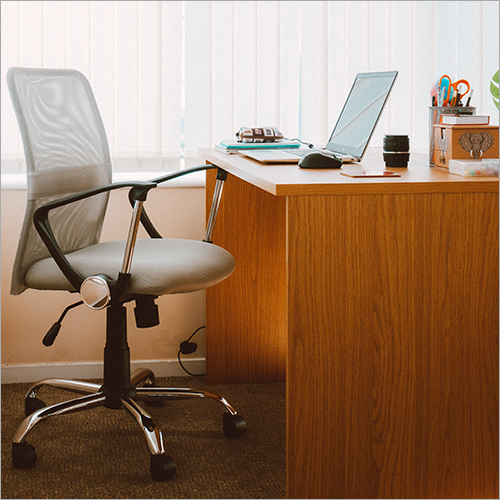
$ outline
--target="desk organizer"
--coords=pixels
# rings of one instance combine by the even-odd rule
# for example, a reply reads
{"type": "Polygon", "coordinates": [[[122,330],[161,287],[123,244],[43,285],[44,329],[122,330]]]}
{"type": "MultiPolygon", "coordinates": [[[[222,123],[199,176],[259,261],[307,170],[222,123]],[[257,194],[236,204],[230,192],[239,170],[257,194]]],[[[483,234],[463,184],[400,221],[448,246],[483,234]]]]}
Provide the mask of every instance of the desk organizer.
{"type": "Polygon", "coordinates": [[[431,106],[429,109],[429,164],[434,167],[434,152],[435,146],[434,142],[435,138],[433,125],[440,124],[442,115],[476,115],[476,107],[470,106],[431,106]]]}
{"type": "Polygon", "coordinates": [[[449,161],[449,172],[455,174],[463,176],[472,176],[495,177],[499,176],[499,159],[471,160],[452,160],[449,161]]]}
{"type": "Polygon", "coordinates": [[[448,125],[438,124],[433,126],[434,132],[434,146],[433,159],[432,163],[435,169],[449,171],[449,162],[451,159],[458,160],[470,160],[495,159],[499,157],[499,127],[491,125],[448,125]]]}

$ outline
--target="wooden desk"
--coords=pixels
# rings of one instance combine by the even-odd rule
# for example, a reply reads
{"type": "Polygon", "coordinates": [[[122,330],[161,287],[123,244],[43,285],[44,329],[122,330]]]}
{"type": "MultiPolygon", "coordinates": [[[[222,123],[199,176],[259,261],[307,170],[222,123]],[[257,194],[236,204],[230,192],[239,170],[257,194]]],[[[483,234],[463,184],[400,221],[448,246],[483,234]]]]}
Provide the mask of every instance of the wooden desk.
{"type": "MultiPolygon", "coordinates": [[[[339,171],[303,171],[294,166],[265,166],[241,157],[224,155],[213,150],[201,150],[202,158],[229,171],[213,240],[234,254],[238,268],[228,280],[207,291],[207,380],[212,383],[287,381],[287,486],[289,498],[498,498],[498,346],[499,328],[498,179],[462,178],[428,168],[426,155],[412,153],[409,169],[402,169],[400,179],[357,179],[341,176],[339,171]]],[[[363,159],[364,168],[384,168],[380,150],[363,159]]],[[[207,200],[211,200],[213,180],[207,181],[207,200]]]]}

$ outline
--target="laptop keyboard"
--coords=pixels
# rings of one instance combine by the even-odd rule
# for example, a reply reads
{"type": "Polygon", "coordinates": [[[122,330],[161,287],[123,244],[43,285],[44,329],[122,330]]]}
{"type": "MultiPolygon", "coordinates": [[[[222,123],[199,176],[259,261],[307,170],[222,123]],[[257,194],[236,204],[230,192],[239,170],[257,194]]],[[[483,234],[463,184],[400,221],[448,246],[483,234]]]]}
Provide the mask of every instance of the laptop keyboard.
{"type": "Polygon", "coordinates": [[[293,154],[293,155],[302,157],[310,153],[315,151],[314,149],[296,148],[284,148],[279,150],[288,153],[293,154]]]}
{"type": "MultiPolygon", "coordinates": [[[[279,150],[284,152],[289,153],[296,156],[303,157],[308,154],[315,152],[317,152],[321,153],[321,150],[314,149],[308,148],[284,148],[279,150]]],[[[333,153],[336,157],[345,161],[351,160],[353,157],[347,155],[343,155],[339,153],[333,153]]]]}

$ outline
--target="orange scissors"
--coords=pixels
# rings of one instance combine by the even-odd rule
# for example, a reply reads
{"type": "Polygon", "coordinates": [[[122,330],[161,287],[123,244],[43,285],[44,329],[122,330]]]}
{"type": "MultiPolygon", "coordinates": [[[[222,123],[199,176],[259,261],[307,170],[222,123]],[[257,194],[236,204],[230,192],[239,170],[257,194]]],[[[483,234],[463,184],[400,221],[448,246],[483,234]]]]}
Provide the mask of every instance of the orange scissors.
{"type": "Polygon", "coordinates": [[[440,88],[443,90],[443,106],[449,105],[453,98],[455,93],[458,92],[461,98],[467,94],[470,89],[470,85],[468,81],[464,79],[457,80],[456,82],[452,82],[451,78],[447,75],[443,75],[440,80],[439,83],[440,88]],[[457,88],[462,84],[466,85],[466,89],[465,92],[460,92],[461,89],[457,88]]]}

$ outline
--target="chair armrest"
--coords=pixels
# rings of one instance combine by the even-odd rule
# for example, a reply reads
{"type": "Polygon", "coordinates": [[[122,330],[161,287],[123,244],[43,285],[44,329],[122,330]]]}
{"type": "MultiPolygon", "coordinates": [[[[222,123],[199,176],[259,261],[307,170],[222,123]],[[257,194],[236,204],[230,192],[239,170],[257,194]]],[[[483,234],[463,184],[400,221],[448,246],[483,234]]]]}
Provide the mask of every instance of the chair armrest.
{"type": "MultiPolygon", "coordinates": [[[[85,278],[69,263],[58,244],[51,228],[48,216],[50,210],[99,194],[113,190],[127,187],[131,187],[130,195],[134,201],[143,202],[146,198],[148,191],[158,185],[154,182],[121,182],[102,186],[71,195],[60,199],[49,202],[43,205],[36,210],[33,217],[33,221],[36,229],[45,244],[51,255],[65,276],[74,288],[79,291],[82,284],[85,278]]],[[[122,274],[120,273],[119,280],[121,285],[125,278],[121,278],[122,274]]],[[[136,238],[136,234],[132,236],[136,238]]],[[[127,244],[127,248],[131,245],[127,244]]]]}
{"type": "Polygon", "coordinates": [[[190,174],[195,172],[213,169],[217,169],[220,168],[212,164],[205,164],[199,166],[193,167],[186,169],[173,172],[157,178],[151,179],[150,182],[154,182],[158,184],[168,181],[175,178],[190,174]]]}
{"type": "MultiPolygon", "coordinates": [[[[200,166],[192,167],[188,169],[178,171],[170,173],[160,177],[152,179],[150,182],[155,182],[156,184],[160,184],[178,177],[190,174],[195,172],[213,169],[217,169],[218,167],[214,165],[210,164],[206,164],[200,166]]],[[[144,208],[141,215],[141,223],[148,234],[152,238],[162,239],[162,235],[158,232],[147,214],[144,208]]],[[[129,200],[132,205],[134,204],[132,197],[132,193],[129,193],[129,200]]]]}

